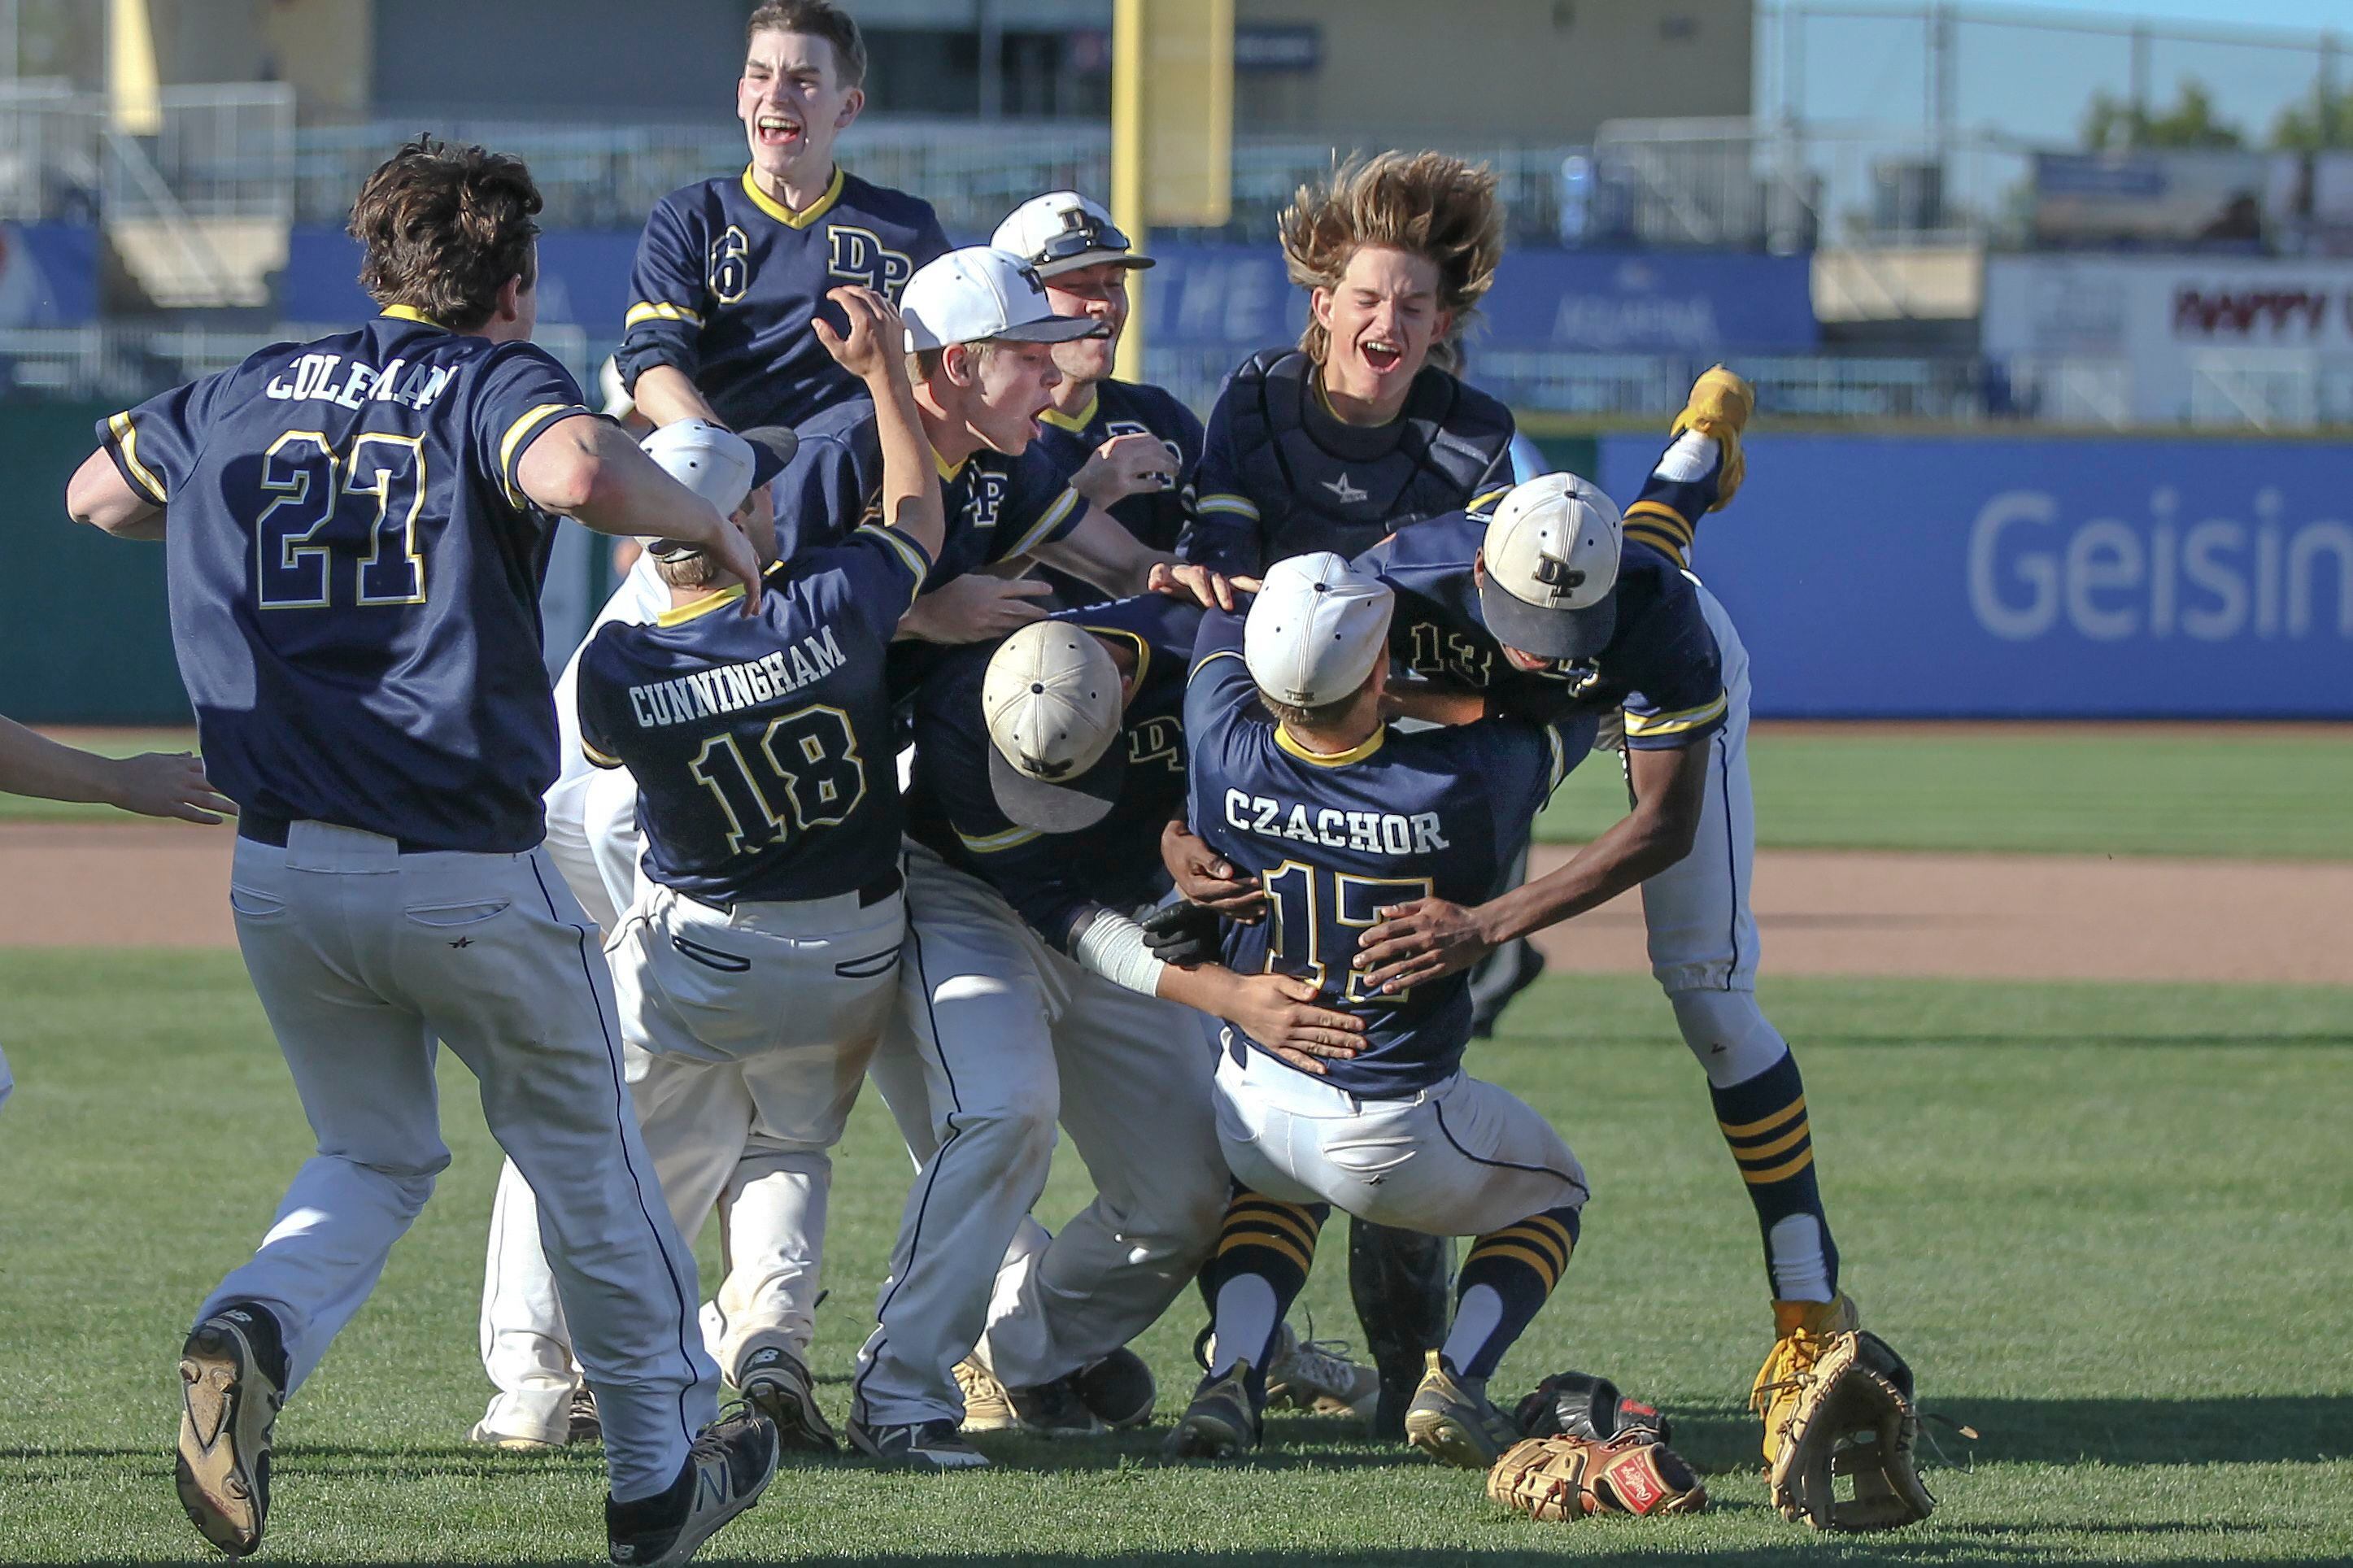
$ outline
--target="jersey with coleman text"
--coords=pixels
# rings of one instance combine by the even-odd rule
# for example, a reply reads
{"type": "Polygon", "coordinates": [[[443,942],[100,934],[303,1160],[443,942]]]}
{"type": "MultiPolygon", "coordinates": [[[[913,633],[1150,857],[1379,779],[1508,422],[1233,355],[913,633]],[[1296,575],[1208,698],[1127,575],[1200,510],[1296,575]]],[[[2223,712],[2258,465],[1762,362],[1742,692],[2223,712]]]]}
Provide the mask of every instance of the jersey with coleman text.
{"type": "Polygon", "coordinates": [[[281,343],[103,422],[98,433],[126,483],[166,510],[165,551],[174,642],[211,783],[239,805],[256,837],[269,821],[318,820],[392,837],[415,848],[513,854],[536,845],[544,834],[540,795],[556,775],[556,730],[543,658],[538,599],[554,528],[520,489],[519,465],[540,434],[585,409],[575,380],[542,349],[450,331],[399,306],[358,329],[306,343],[281,343]]]}
{"type": "Polygon", "coordinates": [[[1351,752],[1321,756],[1300,745],[1266,713],[1240,655],[1242,619],[1214,611],[1206,616],[1184,710],[1191,751],[1189,821],[1217,853],[1257,877],[1268,898],[1268,915],[1255,925],[1225,924],[1223,959],[1237,973],[1279,972],[1310,978],[1335,1005],[1356,1013],[1367,1025],[1360,1055],[1328,1062],[1330,1084],[1366,1098],[1402,1098],[1441,1082],[1457,1071],[1472,1029],[1468,974],[1460,973],[1389,995],[1366,987],[1352,963],[1361,934],[1386,907],[1430,896],[1470,906],[1489,898],[1526,837],[1528,823],[1590,746],[1596,722],[1581,714],[1548,725],[1504,720],[1411,732],[1386,727],[1351,752]]]}
{"type": "MultiPolygon", "coordinates": [[[[1106,379],[1097,384],[1094,397],[1075,416],[1050,408],[1040,418],[1040,434],[1019,461],[1023,469],[1042,468],[1056,489],[1050,504],[1065,504],[1082,513],[1086,503],[1067,488],[1070,480],[1103,444],[1126,434],[1157,437],[1168,450],[1170,488],[1124,498],[1109,509],[1111,516],[1145,546],[1172,553],[1192,515],[1204,434],[1199,420],[1172,395],[1158,386],[1106,379]]],[[[1041,566],[1035,574],[1053,586],[1061,604],[1082,605],[1103,598],[1102,590],[1072,575],[1041,566]]]]}
{"type": "Polygon", "coordinates": [[[1182,708],[1186,676],[1202,612],[1196,605],[1164,595],[1146,594],[1057,613],[1051,618],[1100,636],[1133,654],[1138,675],[1114,745],[1125,754],[1119,796],[1098,823],[1069,834],[1047,834],[1015,825],[998,809],[989,782],[989,739],[980,701],[985,673],[996,643],[958,647],[924,680],[914,708],[915,760],[908,802],[909,832],[953,865],[989,882],[1048,942],[1066,947],[1085,917],[1100,907],[1131,915],[1163,898],[1170,884],[1159,852],[1162,830],[1183,812],[1187,786],[1182,708]]]}
{"type": "Polygon", "coordinates": [[[1616,589],[1617,620],[1609,641],[1597,657],[1528,672],[1511,664],[1482,619],[1472,564],[1486,531],[1485,516],[1459,513],[1414,525],[1358,557],[1356,563],[1389,584],[1398,595],[1389,630],[1393,658],[1422,679],[1488,693],[1491,713],[1541,720],[1573,713],[1601,715],[1622,707],[1627,745],[1637,750],[1674,750],[1708,738],[1723,727],[1728,709],[1719,649],[1691,581],[1655,546],[1630,538],[1624,543],[1616,589]]]}
{"type": "Polygon", "coordinates": [[[690,376],[721,420],[737,430],[775,424],[796,426],[824,409],[860,395],[861,384],[828,354],[809,326],[828,290],[846,284],[873,288],[895,300],[912,272],[950,248],[932,207],[921,199],[838,171],[828,192],[806,210],[795,213],[759,190],[748,167],[741,176],[703,181],[672,192],[653,207],[638,248],[617,366],[628,388],[649,365],[670,364],[690,376]]]}
{"type": "Polygon", "coordinates": [[[660,615],[651,626],[610,622],[582,650],[577,681],[583,749],[594,763],[628,768],[638,785],[647,874],[655,881],[707,904],[818,900],[863,889],[895,868],[902,822],[893,770],[893,721],[885,670],[887,647],[929,563],[919,544],[894,531],[868,526],[839,546],[815,548],[769,568],[759,614],[741,615],[741,585],[660,615]]]}

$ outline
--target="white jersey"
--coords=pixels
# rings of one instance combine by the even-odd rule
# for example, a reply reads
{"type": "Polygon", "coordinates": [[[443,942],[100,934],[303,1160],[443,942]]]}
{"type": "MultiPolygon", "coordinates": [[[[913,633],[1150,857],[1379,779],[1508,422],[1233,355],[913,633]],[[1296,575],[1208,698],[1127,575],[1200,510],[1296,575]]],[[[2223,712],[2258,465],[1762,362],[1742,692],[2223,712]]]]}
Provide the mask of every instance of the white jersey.
{"type": "Polygon", "coordinates": [[[559,776],[548,792],[551,806],[557,793],[572,783],[596,771],[582,751],[577,700],[577,681],[581,652],[605,625],[617,621],[634,625],[652,624],[670,605],[668,586],[660,580],[650,554],[641,554],[607,598],[568,659],[553,689],[559,729],[559,776]]]}

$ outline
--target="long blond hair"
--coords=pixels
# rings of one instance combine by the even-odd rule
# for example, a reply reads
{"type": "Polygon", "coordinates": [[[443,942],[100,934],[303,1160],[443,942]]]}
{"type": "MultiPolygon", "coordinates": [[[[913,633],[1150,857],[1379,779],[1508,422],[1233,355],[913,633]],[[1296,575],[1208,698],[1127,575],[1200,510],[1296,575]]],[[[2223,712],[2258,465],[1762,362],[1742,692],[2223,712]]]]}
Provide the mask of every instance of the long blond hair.
{"type": "MultiPolygon", "coordinates": [[[[1504,216],[1493,170],[1434,152],[1390,153],[1343,163],[1322,186],[1301,186],[1278,222],[1290,279],[1303,288],[1335,289],[1356,250],[1369,244],[1394,247],[1428,259],[1439,271],[1438,307],[1452,317],[1447,335],[1431,348],[1431,362],[1451,369],[1460,338],[1479,300],[1491,288],[1503,248],[1504,216]]],[[[1299,345],[1318,365],[1329,350],[1328,333],[1311,315],[1299,345]]]]}

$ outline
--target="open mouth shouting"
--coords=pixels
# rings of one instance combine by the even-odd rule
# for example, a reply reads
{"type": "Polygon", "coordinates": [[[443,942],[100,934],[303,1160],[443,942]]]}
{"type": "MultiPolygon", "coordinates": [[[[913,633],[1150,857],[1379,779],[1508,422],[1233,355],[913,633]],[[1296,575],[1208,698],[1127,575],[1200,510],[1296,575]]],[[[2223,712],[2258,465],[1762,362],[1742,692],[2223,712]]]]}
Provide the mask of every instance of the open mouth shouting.
{"type": "Polygon", "coordinates": [[[1404,351],[1401,345],[1385,337],[1376,336],[1361,340],[1359,346],[1361,355],[1368,367],[1377,374],[1386,375],[1397,370],[1402,363],[1404,351]]]}
{"type": "Polygon", "coordinates": [[[764,111],[756,116],[754,128],[755,140],[761,148],[789,151],[800,146],[803,137],[803,128],[798,122],[785,115],[775,111],[764,111]]]}

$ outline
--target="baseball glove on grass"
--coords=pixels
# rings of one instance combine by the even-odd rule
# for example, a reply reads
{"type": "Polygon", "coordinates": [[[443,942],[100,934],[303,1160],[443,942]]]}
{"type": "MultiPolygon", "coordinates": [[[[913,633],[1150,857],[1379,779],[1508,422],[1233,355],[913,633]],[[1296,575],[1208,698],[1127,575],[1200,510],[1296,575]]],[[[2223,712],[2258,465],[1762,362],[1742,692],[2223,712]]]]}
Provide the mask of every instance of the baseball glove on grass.
{"type": "Polygon", "coordinates": [[[1896,1528],[1928,1519],[1936,1503],[1920,1479],[1913,1455],[1920,1429],[1911,1371],[1897,1353],[1873,1333],[1853,1330],[1837,1334],[1809,1368],[1796,1374],[1799,1394],[1786,1415],[1769,1479],[1772,1502],[1787,1520],[1810,1521],[1816,1530],[1872,1531],[1896,1528]],[[1836,1493],[1840,1477],[1850,1482],[1852,1496],[1842,1500],[1836,1493]]]}
{"type": "Polygon", "coordinates": [[[1755,405],[1754,390],[1745,380],[1720,364],[1705,372],[1695,383],[1685,406],[1671,426],[1671,439],[1694,428],[1719,442],[1721,457],[1717,498],[1708,510],[1719,510],[1731,502],[1745,479],[1745,458],[1742,448],[1742,433],[1755,405]]]}
{"type": "Polygon", "coordinates": [[[1650,1429],[1633,1426],[1604,1443],[1567,1436],[1525,1439],[1507,1450],[1487,1473],[1487,1493],[1493,1500],[1540,1521],[1557,1522],[1605,1512],[1644,1515],[1699,1512],[1707,1505],[1706,1490],[1690,1467],[1650,1429]]]}
{"type": "Polygon", "coordinates": [[[1569,1370],[1546,1376],[1514,1410],[1514,1420],[1521,1432],[1530,1437],[1567,1436],[1604,1443],[1625,1429],[1638,1426],[1651,1429],[1662,1444],[1672,1440],[1671,1424],[1655,1407],[1621,1394],[1610,1380],[1569,1370]]]}

